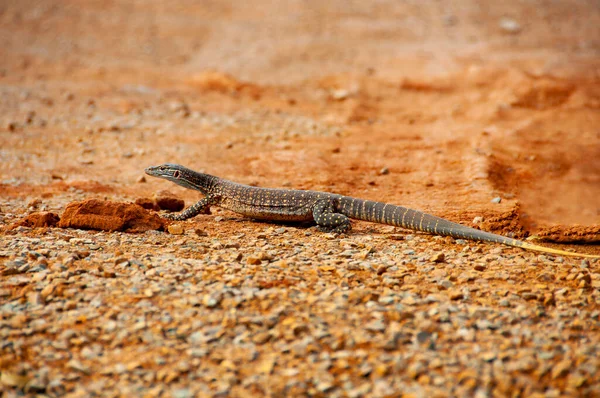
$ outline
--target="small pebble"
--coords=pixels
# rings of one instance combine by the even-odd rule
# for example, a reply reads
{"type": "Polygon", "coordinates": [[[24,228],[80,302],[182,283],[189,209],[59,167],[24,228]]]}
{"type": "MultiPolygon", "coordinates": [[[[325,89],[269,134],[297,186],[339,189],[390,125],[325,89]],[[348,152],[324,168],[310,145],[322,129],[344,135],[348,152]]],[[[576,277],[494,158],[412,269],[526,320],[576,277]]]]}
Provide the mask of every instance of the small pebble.
{"type": "Polygon", "coordinates": [[[10,387],[15,387],[21,389],[25,388],[24,387],[30,379],[29,377],[25,376],[20,376],[16,374],[5,371],[3,371],[0,376],[0,384],[10,387]]]}
{"type": "Polygon", "coordinates": [[[499,24],[500,27],[504,32],[512,34],[516,34],[520,32],[521,30],[521,26],[515,19],[507,17],[504,17],[500,19],[499,24]]]}
{"type": "Polygon", "coordinates": [[[208,234],[205,230],[198,228],[197,227],[194,231],[197,236],[202,237],[208,236],[208,234]]]}
{"type": "Polygon", "coordinates": [[[170,224],[167,228],[168,232],[173,235],[180,235],[184,233],[184,229],[182,225],[180,224],[170,224]]]}
{"type": "Polygon", "coordinates": [[[247,264],[254,265],[260,265],[262,262],[260,258],[256,256],[249,256],[246,260],[247,264]]]}
{"type": "Polygon", "coordinates": [[[436,263],[441,263],[445,261],[445,255],[443,252],[439,252],[430,257],[430,261],[436,263]]]}

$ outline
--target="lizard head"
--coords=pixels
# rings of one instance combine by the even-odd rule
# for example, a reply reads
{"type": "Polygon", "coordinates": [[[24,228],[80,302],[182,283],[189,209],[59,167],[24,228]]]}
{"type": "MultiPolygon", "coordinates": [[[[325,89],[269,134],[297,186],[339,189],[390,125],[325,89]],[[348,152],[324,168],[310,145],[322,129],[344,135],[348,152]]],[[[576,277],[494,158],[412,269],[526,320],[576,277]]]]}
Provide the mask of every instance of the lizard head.
{"type": "Polygon", "coordinates": [[[208,183],[210,179],[208,175],[196,172],[183,166],[176,164],[167,163],[157,166],[151,166],[145,169],[145,173],[151,176],[165,179],[175,183],[186,188],[197,190],[203,193],[206,193],[208,189],[208,183]]]}

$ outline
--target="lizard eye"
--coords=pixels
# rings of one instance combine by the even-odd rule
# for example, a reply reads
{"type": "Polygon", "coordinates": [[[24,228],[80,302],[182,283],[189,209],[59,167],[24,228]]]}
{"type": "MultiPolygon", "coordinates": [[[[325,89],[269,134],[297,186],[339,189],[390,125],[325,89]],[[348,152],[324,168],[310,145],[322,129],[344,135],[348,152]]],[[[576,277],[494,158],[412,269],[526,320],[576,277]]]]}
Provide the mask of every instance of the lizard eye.
{"type": "Polygon", "coordinates": [[[181,174],[182,173],[178,170],[175,170],[173,174],[174,178],[180,178],[181,174]]]}

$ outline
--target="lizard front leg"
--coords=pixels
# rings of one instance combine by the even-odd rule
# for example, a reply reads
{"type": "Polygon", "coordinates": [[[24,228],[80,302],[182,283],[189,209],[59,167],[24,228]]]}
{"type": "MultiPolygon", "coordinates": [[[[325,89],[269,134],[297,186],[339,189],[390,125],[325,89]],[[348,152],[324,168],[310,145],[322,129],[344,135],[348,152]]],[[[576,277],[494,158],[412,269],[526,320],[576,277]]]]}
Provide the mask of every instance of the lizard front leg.
{"type": "Polygon", "coordinates": [[[321,230],[337,233],[344,233],[351,229],[351,224],[349,218],[340,213],[336,213],[333,199],[320,199],[315,204],[313,208],[313,218],[321,230]]]}
{"type": "Polygon", "coordinates": [[[218,196],[206,196],[206,197],[197,202],[183,211],[179,213],[175,214],[167,214],[163,217],[170,220],[181,221],[191,218],[199,214],[210,214],[210,205],[218,202],[218,196]]]}

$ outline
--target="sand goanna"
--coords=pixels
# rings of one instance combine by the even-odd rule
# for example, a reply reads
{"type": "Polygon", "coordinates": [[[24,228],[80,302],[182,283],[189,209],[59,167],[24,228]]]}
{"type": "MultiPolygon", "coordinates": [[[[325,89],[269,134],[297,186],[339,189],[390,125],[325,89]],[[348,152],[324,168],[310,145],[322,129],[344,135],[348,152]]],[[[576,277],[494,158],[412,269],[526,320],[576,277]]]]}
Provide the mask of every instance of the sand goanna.
{"type": "Polygon", "coordinates": [[[201,192],[205,197],[180,213],[167,215],[166,218],[173,220],[185,220],[207,211],[212,204],[255,219],[277,221],[313,221],[323,230],[338,233],[346,232],[351,228],[350,219],[354,219],[390,225],[433,234],[473,240],[493,242],[525,249],[558,255],[600,258],[600,256],[565,251],[541,246],[468,227],[419,211],[391,204],[355,198],[332,193],[304,190],[278,189],[248,186],[207,174],[197,172],[180,165],[169,163],[146,168],[145,172],[149,175],[169,180],[181,186],[201,192]]]}

